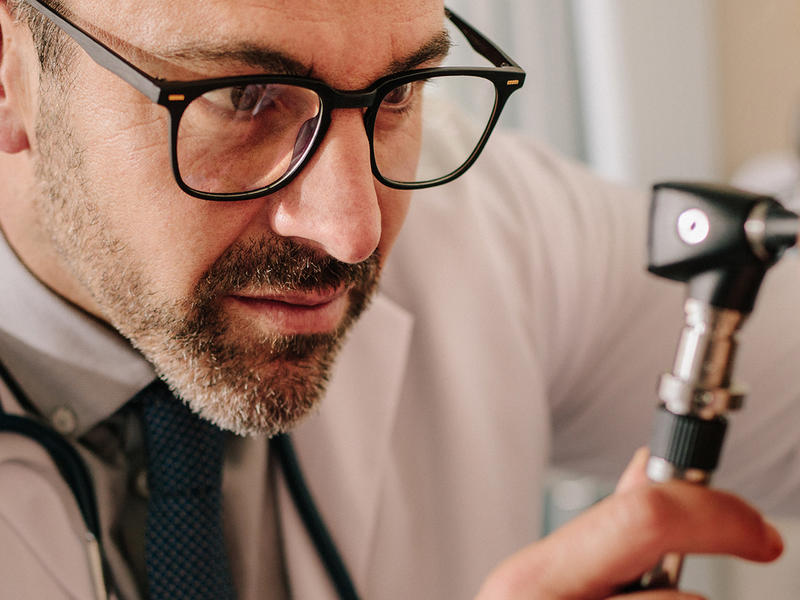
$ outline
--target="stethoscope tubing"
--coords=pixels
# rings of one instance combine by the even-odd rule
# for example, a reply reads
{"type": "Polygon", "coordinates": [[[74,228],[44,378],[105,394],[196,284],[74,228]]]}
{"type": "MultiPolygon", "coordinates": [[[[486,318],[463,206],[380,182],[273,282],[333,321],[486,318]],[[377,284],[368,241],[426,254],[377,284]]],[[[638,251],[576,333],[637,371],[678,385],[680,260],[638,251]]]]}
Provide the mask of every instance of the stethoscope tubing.
{"type": "MultiPolygon", "coordinates": [[[[39,444],[49,455],[73,495],[87,530],[83,540],[96,600],[109,600],[109,580],[105,573],[110,573],[103,548],[100,522],[92,478],[85,463],[76,450],[64,437],[48,426],[36,419],[7,413],[0,402],[0,432],[7,432],[21,435],[39,444]]],[[[0,377],[20,404],[32,409],[32,405],[22,389],[0,361],[0,377]]]]}
{"type": "Polygon", "coordinates": [[[270,449],[276,453],[292,498],[307,531],[341,600],[358,600],[355,586],[344,562],[318,510],[305,480],[289,434],[281,433],[270,438],[270,449]]]}

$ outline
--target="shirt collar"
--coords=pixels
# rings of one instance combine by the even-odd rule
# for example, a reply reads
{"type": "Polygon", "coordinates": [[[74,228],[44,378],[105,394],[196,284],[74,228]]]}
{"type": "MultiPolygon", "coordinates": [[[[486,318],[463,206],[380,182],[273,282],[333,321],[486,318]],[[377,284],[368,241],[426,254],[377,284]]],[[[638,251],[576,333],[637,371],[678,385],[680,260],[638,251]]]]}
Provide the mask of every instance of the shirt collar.
{"type": "Polygon", "coordinates": [[[0,327],[0,357],[40,413],[51,420],[59,431],[78,437],[112,414],[156,376],[150,364],[119,333],[68,302],[48,288],[25,267],[4,238],[0,235],[0,327]]]}

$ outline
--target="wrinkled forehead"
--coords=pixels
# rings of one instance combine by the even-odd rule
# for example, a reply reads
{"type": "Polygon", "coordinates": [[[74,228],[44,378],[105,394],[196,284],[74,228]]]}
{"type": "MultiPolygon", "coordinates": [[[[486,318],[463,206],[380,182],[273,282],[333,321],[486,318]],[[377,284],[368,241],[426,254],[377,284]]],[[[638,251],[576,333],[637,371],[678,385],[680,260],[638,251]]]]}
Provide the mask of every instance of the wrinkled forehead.
{"type": "Polygon", "coordinates": [[[65,4],[79,22],[84,22],[145,52],[160,56],[169,56],[184,48],[235,46],[249,46],[277,51],[306,66],[313,76],[334,81],[341,87],[362,87],[384,73],[389,66],[416,52],[442,30],[444,18],[443,0],[202,0],[66,0],[65,4]]]}

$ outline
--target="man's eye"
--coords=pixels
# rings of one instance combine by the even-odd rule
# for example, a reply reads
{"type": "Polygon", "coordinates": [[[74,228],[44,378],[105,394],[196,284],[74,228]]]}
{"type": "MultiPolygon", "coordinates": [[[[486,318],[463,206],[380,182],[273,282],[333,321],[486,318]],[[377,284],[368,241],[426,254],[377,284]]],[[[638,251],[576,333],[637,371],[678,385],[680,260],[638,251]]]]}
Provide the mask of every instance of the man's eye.
{"type": "Polygon", "coordinates": [[[230,101],[234,110],[241,111],[255,111],[264,97],[266,86],[262,85],[250,84],[252,85],[238,86],[230,88],[230,101]]]}
{"type": "Polygon", "coordinates": [[[382,105],[393,110],[401,110],[409,104],[414,94],[416,82],[404,84],[393,89],[384,97],[382,105]]]}
{"type": "Polygon", "coordinates": [[[269,84],[250,84],[246,85],[235,86],[213,90],[204,94],[203,98],[217,109],[227,112],[242,113],[249,113],[254,116],[264,109],[269,107],[276,95],[269,84]]]}

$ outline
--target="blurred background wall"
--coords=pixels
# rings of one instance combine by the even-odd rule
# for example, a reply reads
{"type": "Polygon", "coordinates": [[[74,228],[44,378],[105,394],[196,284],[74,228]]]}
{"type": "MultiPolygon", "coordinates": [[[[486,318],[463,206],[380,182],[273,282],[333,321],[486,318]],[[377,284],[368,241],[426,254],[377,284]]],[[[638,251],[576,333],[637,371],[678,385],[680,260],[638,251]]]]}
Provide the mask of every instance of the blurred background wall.
{"type": "MultiPolygon", "coordinates": [[[[800,1],[792,0],[450,0],[446,3],[502,45],[529,72],[526,84],[502,124],[524,130],[566,154],[580,159],[608,178],[645,186],[663,178],[730,180],[797,200],[800,135],[800,1]]],[[[731,559],[691,559],[684,581],[687,588],[701,591],[718,600],[772,599],[785,600],[800,598],[800,520],[783,518],[777,522],[787,537],[787,552],[777,566],[755,566],[731,559]]],[[[555,528],[608,490],[608,484],[571,474],[555,473],[547,490],[546,527],[555,528]]]]}
{"type": "Polygon", "coordinates": [[[528,71],[528,82],[505,124],[523,128],[571,156],[580,157],[611,178],[645,184],[665,176],[729,178],[748,160],[766,153],[793,152],[797,144],[800,107],[800,3],[795,0],[551,0],[451,0],[446,3],[503,44],[528,71]]]}
{"type": "Polygon", "coordinates": [[[756,3],[748,0],[717,0],[716,5],[715,31],[719,73],[721,73],[719,109],[722,121],[720,146],[724,150],[722,168],[730,176],[745,163],[757,156],[779,152],[794,153],[800,141],[800,23],[800,3],[795,0],[760,0],[756,3]]]}

